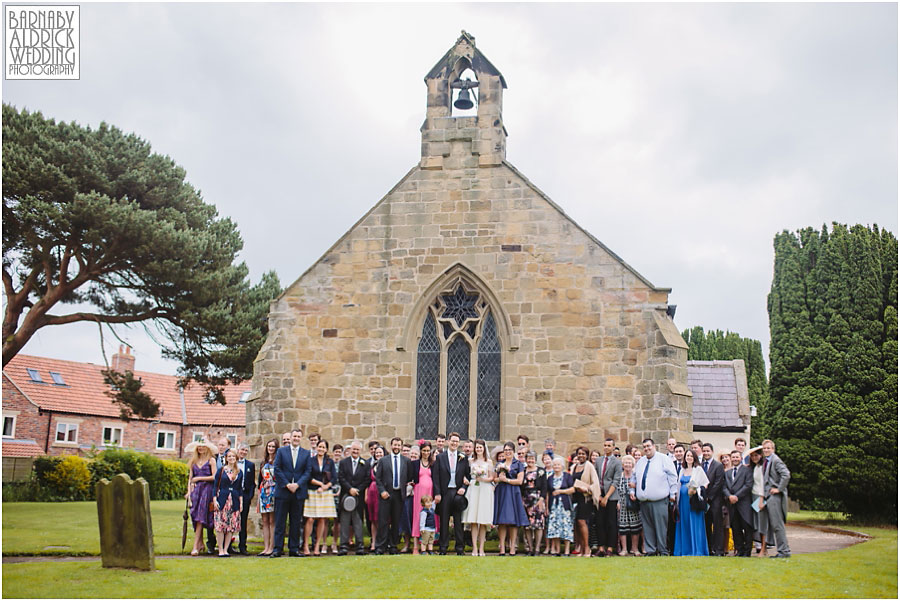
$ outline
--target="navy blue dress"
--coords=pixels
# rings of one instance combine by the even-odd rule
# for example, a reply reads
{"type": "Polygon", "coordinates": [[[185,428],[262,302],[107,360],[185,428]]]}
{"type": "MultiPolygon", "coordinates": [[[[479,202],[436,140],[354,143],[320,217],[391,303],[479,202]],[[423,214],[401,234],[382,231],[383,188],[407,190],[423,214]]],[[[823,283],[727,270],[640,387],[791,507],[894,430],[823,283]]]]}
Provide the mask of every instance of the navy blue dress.
{"type": "MultiPolygon", "coordinates": [[[[687,483],[691,480],[689,476],[681,475],[680,480],[680,494],[678,504],[679,520],[676,524],[674,552],[674,556],[708,556],[708,545],[706,535],[704,512],[691,510],[687,483]]],[[[696,466],[694,469],[703,469],[696,466]]]]}
{"type": "MultiPolygon", "coordinates": [[[[494,525],[529,526],[529,521],[525,509],[520,487],[504,482],[499,482],[496,486],[494,496],[494,516],[493,521],[494,525]]],[[[525,470],[525,465],[514,458],[507,478],[515,480],[519,473],[525,470]]]]}

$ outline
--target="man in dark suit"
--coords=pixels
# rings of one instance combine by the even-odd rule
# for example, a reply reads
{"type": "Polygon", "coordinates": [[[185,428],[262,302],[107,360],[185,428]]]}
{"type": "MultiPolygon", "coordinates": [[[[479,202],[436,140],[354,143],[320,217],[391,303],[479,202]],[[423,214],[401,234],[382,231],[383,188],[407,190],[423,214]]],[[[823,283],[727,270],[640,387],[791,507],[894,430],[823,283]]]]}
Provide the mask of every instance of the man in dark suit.
{"type": "Polygon", "coordinates": [[[275,499],[275,508],[274,551],[270,557],[278,557],[282,556],[286,521],[290,515],[289,552],[291,557],[301,557],[300,545],[301,539],[301,524],[304,505],[307,497],[307,486],[313,466],[309,451],[301,447],[302,433],[298,428],[291,432],[291,445],[277,449],[274,465],[276,486],[275,499]]]}
{"type": "Polygon", "coordinates": [[[414,481],[414,477],[410,459],[402,455],[402,439],[395,437],[391,440],[391,452],[383,457],[379,461],[375,470],[376,484],[380,496],[378,512],[378,530],[376,542],[376,553],[382,555],[386,552],[393,554],[398,553],[396,545],[399,541],[399,526],[406,497],[406,489],[408,484],[414,481]]]}
{"type": "Polygon", "coordinates": [[[751,494],[753,483],[752,469],[742,464],[742,453],[735,449],[731,454],[733,467],[725,471],[725,481],[723,489],[724,498],[728,504],[732,531],[736,555],[740,557],[750,557],[751,553],[754,534],[751,503],[751,494]]]}
{"type": "MultiPolygon", "coordinates": [[[[675,517],[675,505],[669,505],[667,531],[667,545],[670,555],[674,555],[674,547],[676,526],[675,517]]],[[[673,460],[677,477],[680,479],[680,473],[682,466],[686,449],[683,444],[677,443],[673,448],[673,460]]]]}
{"type": "Polygon", "coordinates": [[[243,475],[243,488],[242,492],[243,500],[243,509],[241,513],[241,528],[239,536],[239,554],[243,555],[247,555],[247,524],[252,500],[255,492],[256,486],[255,464],[246,458],[249,452],[249,446],[245,443],[238,445],[238,467],[241,471],[243,475]]]}
{"type": "Polygon", "coordinates": [[[453,528],[455,543],[455,548],[457,555],[464,555],[464,530],[462,522],[462,507],[460,501],[465,495],[467,486],[463,483],[469,474],[469,463],[465,455],[458,450],[460,439],[460,435],[454,432],[447,437],[448,450],[438,455],[433,468],[434,497],[440,519],[439,553],[445,556],[448,548],[450,529],[449,521],[452,515],[454,522],[453,528]]]}
{"type": "Polygon", "coordinates": [[[350,529],[352,524],[356,546],[355,555],[365,555],[366,551],[363,542],[363,512],[365,507],[364,494],[371,481],[370,469],[367,462],[360,457],[362,445],[359,440],[351,442],[350,449],[351,455],[341,460],[338,465],[338,479],[342,493],[341,500],[339,505],[341,541],[338,554],[343,556],[348,552],[350,529]],[[356,499],[356,508],[351,511],[344,510],[344,500],[349,495],[356,499]]]}
{"type": "Polygon", "coordinates": [[[706,516],[706,530],[710,556],[724,556],[724,518],[722,509],[723,505],[724,469],[721,463],[713,459],[713,444],[706,442],[701,445],[703,459],[701,464],[709,480],[707,487],[707,499],[709,506],[706,516]]]}
{"type": "Polygon", "coordinates": [[[604,455],[596,460],[595,465],[601,489],[600,505],[595,514],[595,527],[597,535],[598,545],[597,556],[604,555],[608,557],[612,556],[615,552],[618,540],[618,503],[621,495],[618,490],[619,482],[622,472],[622,465],[620,459],[614,456],[615,442],[613,438],[606,438],[603,447],[604,455]]]}

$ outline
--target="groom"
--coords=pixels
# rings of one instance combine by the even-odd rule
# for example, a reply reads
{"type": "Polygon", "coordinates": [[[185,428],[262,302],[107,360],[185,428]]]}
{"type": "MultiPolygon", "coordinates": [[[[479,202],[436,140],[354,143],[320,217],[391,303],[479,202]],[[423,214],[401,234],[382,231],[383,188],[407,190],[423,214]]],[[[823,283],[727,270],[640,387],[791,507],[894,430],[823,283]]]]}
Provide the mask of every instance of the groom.
{"type": "Polygon", "coordinates": [[[274,558],[282,556],[286,521],[290,514],[289,553],[291,557],[301,557],[300,546],[300,533],[304,506],[307,495],[307,485],[310,478],[313,465],[309,451],[301,447],[302,433],[298,428],[291,431],[290,445],[278,449],[274,464],[274,475],[276,483],[275,510],[274,551],[270,557],[274,558]]]}
{"type": "Polygon", "coordinates": [[[440,518],[440,532],[439,549],[440,555],[446,555],[449,542],[449,520],[452,515],[454,522],[454,528],[455,548],[457,555],[463,555],[465,545],[462,518],[462,506],[461,502],[466,492],[466,486],[463,481],[469,477],[469,464],[466,456],[458,451],[460,436],[454,432],[448,436],[448,450],[438,455],[433,470],[434,474],[434,499],[437,504],[440,518]]]}

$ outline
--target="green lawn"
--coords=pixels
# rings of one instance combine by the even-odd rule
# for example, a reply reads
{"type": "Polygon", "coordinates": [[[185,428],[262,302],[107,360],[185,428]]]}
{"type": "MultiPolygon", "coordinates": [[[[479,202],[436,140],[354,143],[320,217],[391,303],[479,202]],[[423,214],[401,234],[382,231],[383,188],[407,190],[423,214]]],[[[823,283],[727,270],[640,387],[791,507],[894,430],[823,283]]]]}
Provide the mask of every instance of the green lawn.
{"type": "MultiPolygon", "coordinates": [[[[228,597],[412,597],[419,598],[442,597],[712,597],[767,598],[794,597],[897,598],[897,529],[854,527],[875,538],[842,550],[809,555],[796,555],[789,560],[721,558],[621,558],[607,559],[553,558],[441,557],[437,556],[292,558],[158,559],[156,573],[101,569],[98,561],[9,564],[3,565],[3,597],[85,597],[180,598],[224,596],[212,587],[213,582],[229,581],[228,597]],[[704,584],[689,589],[678,575],[702,572],[719,574],[723,577],[703,579],[704,584]],[[493,581],[484,574],[500,570],[504,576],[493,581]],[[589,562],[589,571],[577,570],[578,562],[589,562]],[[409,576],[397,579],[398,572],[409,576]]],[[[74,553],[97,553],[97,526],[93,503],[17,504],[4,503],[3,508],[3,553],[46,553],[45,546],[67,545],[74,553]]],[[[166,553],[179,551],[182,504],[175,502],[152,503],[157,552],[166,553]]]]}

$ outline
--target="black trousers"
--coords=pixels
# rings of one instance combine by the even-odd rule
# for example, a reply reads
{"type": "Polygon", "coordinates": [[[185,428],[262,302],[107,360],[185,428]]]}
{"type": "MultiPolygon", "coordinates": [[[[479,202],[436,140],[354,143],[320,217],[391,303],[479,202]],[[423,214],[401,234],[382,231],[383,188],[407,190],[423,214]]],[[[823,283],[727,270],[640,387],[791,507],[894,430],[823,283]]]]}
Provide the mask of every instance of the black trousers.
{"type": "Polygon", "coordinates": [[[388,490],[390,497],[386,499],[379,497],[378,528],[376,543],[376,550],[383,552],[396,550],[399,539],[399,527],[402,515],[403,504],[405,500],[400,490],[388,490]]]}
{"type": "Polygon", "coordinates": [[[453,529],[455,544],[455,550],[460,553],[465,549],[464,530],[464,526],[462,522],[462,510],[452,511],[452,498],[458,494],[455,489],[447,492],[442,498],[441,502],[438,506],[438,510],[440,521],[440,527],[439,550],[446,553],[449,545],[450,527],[449,523],[452,516],[454,523],[453,529]]]}
{"type": "Polygon", "coordinates": [[[738,556],[745,557],[750,557],[753,545],[754,530],[753,525],[745,521],[736,507],[732,504],[731,509],[731,526],[735,549],[738,556]]]}
{"type": "Polygon", "coordinates": [[[244,497],[243,509],[241,513],[241,518],[239,538],[239,550],[244,553],[247,551],[246,543],[248,535],[247,530],[248,520],[252,499],[252,495],[251,498],[244,497]]]}
{"type": "Polygon", "coordinates": [[[594,516],[594,524],[597,534],[598,547],[602,550],[609,547],[615,553],[618,541],[618,500],[608,500],[605,507],[601,506],[596,508],[594,516]]]}
{"type": "Polygon", "coordinates": [[[674,554],[674,548],[676,527],[674,505],[670,503],[668,511],[667,538],[667,545],[670,556],[674,554]]]}
{"type": "Polygon", "coordinates": [[[210,553],[214,552],[217,545],[217,542],[214,527],[207,527],[207,548],[210,553]]]}
{"type": "Polygon", "coordinates": [[[290,517],[290,528],[288,542],[289,551],[299,553],[301,541],[301,529],[302,517],[305,503],[305,499],[298,499],[292,494],[288,499],[275,498],[274,533],[274,551],[283,552],[283,547],[286,523],[290,517]]]}
{"type": "Polygon", "coordinates": [[[709,554],[712,556],[720,556],[724,555],[724,521],[722,501],[720,497],[719,499],[711,499],[709,502],[709,508],[705,516],[707,538],[709,545],[709,554]]]}

